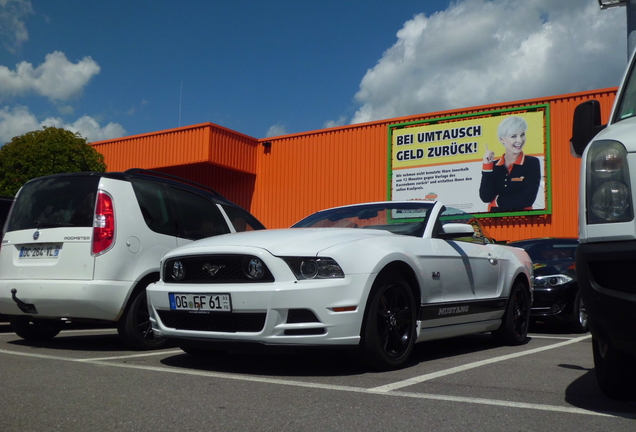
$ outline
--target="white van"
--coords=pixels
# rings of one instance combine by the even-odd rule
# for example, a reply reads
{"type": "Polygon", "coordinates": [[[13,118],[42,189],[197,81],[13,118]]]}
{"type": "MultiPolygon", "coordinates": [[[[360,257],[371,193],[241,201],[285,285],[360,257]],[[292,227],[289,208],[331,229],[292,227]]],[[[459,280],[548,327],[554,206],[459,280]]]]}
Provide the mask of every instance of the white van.
{"type": "Polygon", "coordinates": [[[32,179],[19,190],[5,226],[0,251],[0,314],[8,316],[11,327],[20,337],[30,340],[45,340],[57,335],[66,321],[114,322],[124,342],[134,349],[159,348],[166,342],[153,334],[149,320],[145,287],[159,279],[159,261],[166,252],[176,247],[201,238],[240,231],[263,229],[263,225],[245,210],[223,198],[218,193],[188,181],[157,172],[135,169],[120,173],[83,173],[61,174],[32,179]]]}
{"type": "Polygon", "coordinates": [[[617,398],[636,398],[636,283],[633,278],[636,267],[636,225],[634,206],[636,199],[636,173],[636,71],[634,56],[631,61],[619,90],[607,125],[601,125],[600,103],[593,100],[578,105],[574,113],[572,145],[573,154],[582,158],[579,197],[579,245],[576,255],[576,269],[580,293],[588,315],[588,325],[593,337],[593,351],[597,383],[606,396],[617,398]]]}

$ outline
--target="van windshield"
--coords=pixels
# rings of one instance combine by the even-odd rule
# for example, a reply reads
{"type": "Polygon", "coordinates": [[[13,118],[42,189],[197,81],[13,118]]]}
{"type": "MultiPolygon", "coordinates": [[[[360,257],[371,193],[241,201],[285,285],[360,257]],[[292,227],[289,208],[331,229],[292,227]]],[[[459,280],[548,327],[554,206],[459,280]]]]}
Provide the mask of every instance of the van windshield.
{"type": "Polygon", "coordinates": [[[636,116],[636,67],[632,66],[626,81],[621,95],[620,96],[620,102],[618,103],[615,115],[614,122],[617,122],[624,119],[636,116]]]}
{"type": "Polygon", "coordinates": [[[59,227],[92,227],[96,195],[99,181],[99,176],[74,176],[72,177],[50,177],[29,182],[19,191],[7,225],[7,231],[14,231],[26,229],[37,229],[59,227]]]}

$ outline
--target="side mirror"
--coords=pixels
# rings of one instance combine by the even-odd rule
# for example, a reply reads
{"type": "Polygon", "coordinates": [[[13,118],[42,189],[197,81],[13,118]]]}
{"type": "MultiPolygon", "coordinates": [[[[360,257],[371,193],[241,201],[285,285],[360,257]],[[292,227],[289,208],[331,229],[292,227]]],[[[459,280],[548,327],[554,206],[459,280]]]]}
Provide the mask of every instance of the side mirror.
{"type": "Polygon", "coordinates": [[[451,239],[465,237],[471,237],[476,233],[472,225],[461,223],[448,223],[442,226],[442,231],[437,235],[443,239],[451,239]]]}
{"type": "Polygon", "coordinates": [[[586,147],[591,141],[605,126],[601,124],[600,103],[596,100],[590,100],[580,104],[576,107],[574,112],[572,137],[570,141],[571,149],[571,154],[575,157],[581,157],[586,147]]]}

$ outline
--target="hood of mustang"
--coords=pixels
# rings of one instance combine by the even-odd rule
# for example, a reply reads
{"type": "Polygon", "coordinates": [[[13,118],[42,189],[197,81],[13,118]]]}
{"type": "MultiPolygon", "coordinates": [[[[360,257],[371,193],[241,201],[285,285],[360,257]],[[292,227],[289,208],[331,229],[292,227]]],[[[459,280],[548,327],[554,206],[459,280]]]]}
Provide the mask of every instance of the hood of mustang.
{"type": "Polygon", "coordinates": [[[272,229],[220,235],[199,240],[177,249],[182,252],[193,253],[203,253],[208,252],[222,253],[224,248],[247,247],[255,247],[264,249],[277,256],[312,256],[323,250],[334,246],[366,239],[396,235],[384,230],[337,228],[294,228],[292,229],[272,229]]]}

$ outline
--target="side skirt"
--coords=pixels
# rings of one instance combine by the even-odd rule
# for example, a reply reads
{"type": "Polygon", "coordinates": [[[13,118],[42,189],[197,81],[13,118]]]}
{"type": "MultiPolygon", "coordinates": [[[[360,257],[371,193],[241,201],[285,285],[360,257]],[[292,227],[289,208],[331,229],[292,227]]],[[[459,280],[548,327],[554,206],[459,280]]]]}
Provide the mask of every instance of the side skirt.
{"type": "Polygon", "coordinates": [[[492,320],[444,326],[440,327],[424,328],[420,329],[419,335],[417,341],[418,342],[449,338],[464,335],[495,331],[501,326],[501,319],[495,319],[497,320],[492,320]]]}
{"type": "Polygon", "coordinates": [[[507,300],[500,297],[500,299],[492,299],[458,302],[421,305],[418,325],[419,329],[418,336],[418,341],[431,340],[474,333],[494,331],[499,327],[506,308],[507,300]]]}

